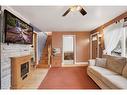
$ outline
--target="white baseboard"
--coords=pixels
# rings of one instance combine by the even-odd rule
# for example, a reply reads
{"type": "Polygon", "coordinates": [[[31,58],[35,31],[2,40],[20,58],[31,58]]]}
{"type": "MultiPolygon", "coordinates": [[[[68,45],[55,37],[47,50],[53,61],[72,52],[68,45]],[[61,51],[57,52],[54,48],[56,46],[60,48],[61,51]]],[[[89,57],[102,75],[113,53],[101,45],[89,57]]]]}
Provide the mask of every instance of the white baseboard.
{"type": "Polygon", "coordinates": [[[62,67],[71,67],[84,66],[88,66],[88,62],[77,62],[74,64],[62,64],[62,67]]]}
{"type": "Polygon", "coordinates": [[[88,62],[77,62],[74,64],[88,64],[88,62]]]}

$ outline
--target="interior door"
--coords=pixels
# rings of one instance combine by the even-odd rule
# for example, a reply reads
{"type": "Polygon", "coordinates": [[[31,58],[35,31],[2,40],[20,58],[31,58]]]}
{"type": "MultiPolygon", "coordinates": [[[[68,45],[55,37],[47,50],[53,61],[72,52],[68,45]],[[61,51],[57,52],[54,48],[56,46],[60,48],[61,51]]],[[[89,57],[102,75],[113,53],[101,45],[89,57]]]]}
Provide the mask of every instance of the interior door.
{"type": "Polygon", "coordinates": [[[99,43],[99,38],[98,33],[96,34],[92,34],[91,37],[91,50],[90,48],[91,52],[91,59],[95,59],[95,58],[99,57],[100,53],[99,52],[100,49],[98,48],[100,48],[99,43]]]}
{"type": "Polygon", "coordinates": [[[98,45],[96,44],[98,44],[97,40],[93,40],[95,41],[92,41],[92,59],[98,58],[97,57],[98,45]]]}
{"type": "Polygon", "coordinates": [[[63,54],[62,59],[63,57],[63,62],[61,63],[66,64],[74,64],[75,60],[74,54],[75,56],[74,51],[75,51],[74,46],[75,45],[74,42],[74,35],[64,35],[63,38],[63,54]]]}

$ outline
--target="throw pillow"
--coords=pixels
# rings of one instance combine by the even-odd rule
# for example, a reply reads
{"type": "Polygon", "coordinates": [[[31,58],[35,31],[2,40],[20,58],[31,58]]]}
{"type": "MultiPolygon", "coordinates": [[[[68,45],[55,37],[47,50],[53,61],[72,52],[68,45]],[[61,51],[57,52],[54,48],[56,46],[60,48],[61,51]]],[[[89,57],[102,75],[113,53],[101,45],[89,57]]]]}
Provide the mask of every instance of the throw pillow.
{"type": "Polygon", "coordinates": [[[105,68],[106,66],[107,59],[105,58],[96,58],[95,65],[101,67],[105,68]]]}
{"type": "Polygon", "coordinates": [[[110,56],[107,61],[107,68],[117,73],[122,74],[123,69],[126,64],[126,58],[122,57],[110,56]]]}
{"type": "Polygon", "coordinates": [[[126,60],[126,64],[124,68],[123,69],[122,75],[127,78],[127,57],[126,60]]]}

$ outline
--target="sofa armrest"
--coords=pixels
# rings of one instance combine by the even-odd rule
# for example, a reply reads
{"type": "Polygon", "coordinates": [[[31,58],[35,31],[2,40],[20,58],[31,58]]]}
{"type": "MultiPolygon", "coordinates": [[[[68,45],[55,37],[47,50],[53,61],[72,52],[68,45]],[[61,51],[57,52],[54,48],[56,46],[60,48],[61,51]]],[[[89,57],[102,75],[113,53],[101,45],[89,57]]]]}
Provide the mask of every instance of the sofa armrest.
{"type": "Polygon", "coordinates": [[[91,66],[95,66],[95,59],[90,59],[89,61],[88,59],[88,64],[91,66]]]}

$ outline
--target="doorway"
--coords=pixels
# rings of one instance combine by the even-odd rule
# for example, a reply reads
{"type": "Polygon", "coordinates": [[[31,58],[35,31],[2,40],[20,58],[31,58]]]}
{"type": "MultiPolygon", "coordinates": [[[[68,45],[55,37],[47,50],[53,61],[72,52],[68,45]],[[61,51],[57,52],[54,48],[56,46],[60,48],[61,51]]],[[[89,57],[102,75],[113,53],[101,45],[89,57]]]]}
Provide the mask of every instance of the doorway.
{"type": "Polygon", "coordinates": [[[96,59],[97,57],[101,57],[101,50],[100,39],[101,41],[100,36],[98,31],[97,33],[91,34],[90,37],[90,58],[92,59],[96,59]]]}
{"type": "Polygon", "coordinates": [[[75,35],[63,35],[63,46],[62,59],[62,64],[66,65],[69,64],[75,64],[76,56],[75,51],[76,53],[76,47],[75,43],[76,43],[75,39],[75,35]]]}

